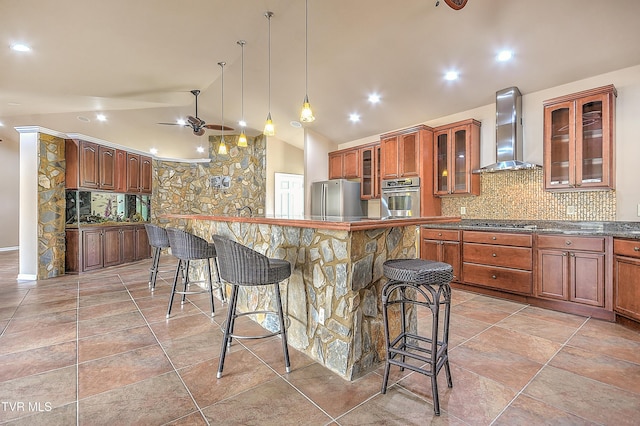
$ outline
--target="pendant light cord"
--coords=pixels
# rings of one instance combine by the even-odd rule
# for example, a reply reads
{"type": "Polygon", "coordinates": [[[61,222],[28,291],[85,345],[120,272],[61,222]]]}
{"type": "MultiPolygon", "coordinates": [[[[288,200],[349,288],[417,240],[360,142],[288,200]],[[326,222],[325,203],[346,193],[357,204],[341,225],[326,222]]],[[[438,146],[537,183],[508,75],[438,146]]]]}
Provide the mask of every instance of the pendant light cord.
{"type": "Polygon", "coordinates": [[[268,22],[268,110],[270,114],[271,89],[271,25],[270,21],[272,16],[271,12],[267,12],[268,22]]]}
{"type": "Polygon", "coordinates": [[[305,0],[305,93],[308,97],[308,0],[305,0]]]}

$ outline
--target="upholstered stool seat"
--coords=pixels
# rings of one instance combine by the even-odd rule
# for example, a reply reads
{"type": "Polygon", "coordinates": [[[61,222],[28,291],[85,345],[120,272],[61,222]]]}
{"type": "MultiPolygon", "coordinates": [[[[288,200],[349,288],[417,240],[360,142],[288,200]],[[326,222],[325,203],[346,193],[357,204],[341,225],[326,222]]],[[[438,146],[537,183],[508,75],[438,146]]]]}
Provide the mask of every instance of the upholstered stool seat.
{"type": "Polygon", "coordinates": [[[437,382],[437,374],[444,366],[448,387],[453,387],[448,358],[448,344],[451,295],[450,282],[453,278],[453,270],[450,264],[420,259],[395,259],[386,261],[383,266],[383,273],[389,280],[382,288],[382,298],[386,351],[386,360],[382,388],[382,394],[386,393],[390,366],[395,365],[402,369],[407,368],[430,377],[433,397],[435,414],[440,416],[440,409],[437,382]],[[431,335],[419,335],[417,317],[419,308],[428,308],[431,313],[431,335]],[[390,308],[394,305],[399,305],[397,313],[400,317],[400,330],[398,335],[392,338],[390,334],[390,308]],[[441,334],[439,328],[440,305],[444,305],[444,317],[441,334]]]}
{"type": "Polygon", "coordinates": [[[152,248],[152,264],[150,268],[149,287],[154,291],[158,272],[160,272],[159,267],[159,262],[162,249],[165,249],[170,247],[167,231],[163,228],[154,224],[146,223],[145,228],[147,233],[149,244],[152,248]]]}
{"type": "Polygon", "coordinates": [[[223,281],[231,285],[232,289],[228,307],[227,319],[224,328],[224,333],[217,377],[221,378],[227,349],[231,344],[233,338],[244,339],[256,339],[270,337],[276,335],[281,335],[286,372],[290,372],[290,366],[285,321],[279,287],[280,282],[289,278],[291,274],[291,265],[287,260],[269,258],[250,248],[224,237],[217,235],[213,235],[213,240],[216,247],[219,263],[220,276],[223,281]],[[275,290],[276,311],[263,310],[244,312],[238,312],[237,307],[239,286],[266,286],[271,284],[275,290]],[[241,316],[255,314],[270,314],[278,316],[279,328],[276,332],[250,336],[234,334],[235,320],[241,316]]]}
{"type": "Polygon", "coordinates": [[[221,291],[221,300],[224,301],[224,294],[220,280],[220,275],[218,267],[217,256],[215,245],[202,238],[184,231],[174,228],[167,228],[166,230],[170,244],[171,252],[179,260],[176,270],[166,317],[170,317],[174,297],[176,293],[182,295],[182,303],[184,303],[187,295],[208,292],[210,297],[211,315],[215,314],[213,295],[214,288],[211,276],[210,260],[213,259],[217,274],[218,282],[217,288],[221,291]],[[196,290],[192,291],[188,290],[189,285],[198,283],[199,281],[189,282],[189,266],[190,262],[195,260],[201,260],[205,261],[205,281],[207,285],[207,290],[196,290]],[[178,278],[180,277],[183,285],[183,290],[177,290],[178,278]]]}

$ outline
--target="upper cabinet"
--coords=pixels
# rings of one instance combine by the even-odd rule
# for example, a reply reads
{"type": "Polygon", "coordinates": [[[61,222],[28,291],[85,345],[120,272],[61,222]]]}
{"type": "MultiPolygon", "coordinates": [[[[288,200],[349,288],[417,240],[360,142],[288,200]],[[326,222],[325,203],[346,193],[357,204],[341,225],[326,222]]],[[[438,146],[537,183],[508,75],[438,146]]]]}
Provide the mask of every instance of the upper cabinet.
{"type": "Polygon", "coordinates": [[[329,153],[329,179],[351,179],[360,177],[359,172],[360,167],[359,160],[359,149],[356,148],[341,150],[329,153]]]}
{"type": "Polygon", "coordinates": [[[127,192],[132,192],[151,193],[152,171],[152,159],[149,157],[133,153],[127,153],[127,192]]]}
{"type": "Polygon", "coordinates": [[[612,85],[602,87],[553,99],[544,102],[544,160],[545,190],[615,189],[614,148],[614,127],[616,88],[612,85]]]}
{"type": "Polygon", "coordinates": [[[360,166],[360,170],[359,174],[361,178],[361,199],[371,199],[380,198],[380,143],[370,144],[359,148],[360,166]]]}
{"type": "Polygon", "coordinates": [[[466,120],[434,128],[434,195],[452,195],[456,194],[473,195],[480,195],[480,174],[472,174],[472,170],[479,168],[480,158],[479,152],[480,146],[480,122],[473,119],[466,120]]]}
{"type": "Polygon", "coordinates": [[[423,163],[422,155],[424,151],[422,146],[426,137],[431,137],[432,129],[426,126],[422,125],[400,131],[381,135],[380,148],[381,168],[381,179],[390,179],[406,177],[417,177],[421,175],[423,163]]]}

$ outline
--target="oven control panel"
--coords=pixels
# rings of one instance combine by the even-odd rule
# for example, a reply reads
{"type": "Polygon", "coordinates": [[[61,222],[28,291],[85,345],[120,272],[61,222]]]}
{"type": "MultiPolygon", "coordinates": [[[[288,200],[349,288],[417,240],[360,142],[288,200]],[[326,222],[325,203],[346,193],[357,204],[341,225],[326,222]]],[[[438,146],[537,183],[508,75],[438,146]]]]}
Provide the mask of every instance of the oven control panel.
{"type": "Polygon", "coordinates": [[[390,188],[416,187],[420,186],[420,177],[412,177],[414,178],[392,179],[382,180],[382,189],[390,188]]]}

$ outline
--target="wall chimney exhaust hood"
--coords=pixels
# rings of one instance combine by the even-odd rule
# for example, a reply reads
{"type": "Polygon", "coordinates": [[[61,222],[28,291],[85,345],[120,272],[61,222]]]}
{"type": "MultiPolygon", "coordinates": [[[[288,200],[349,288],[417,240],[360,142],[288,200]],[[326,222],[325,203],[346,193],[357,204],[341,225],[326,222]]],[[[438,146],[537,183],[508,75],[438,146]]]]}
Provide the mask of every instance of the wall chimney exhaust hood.
{"type": "Polygon", "coordinates": [[[537,168],[541,166],[535,164],[522,161],[523,141],[522,118],[522,95],[517,87],[510,87],[496,92],[496,163],[472,171],[478,173],[537,168]]]}

